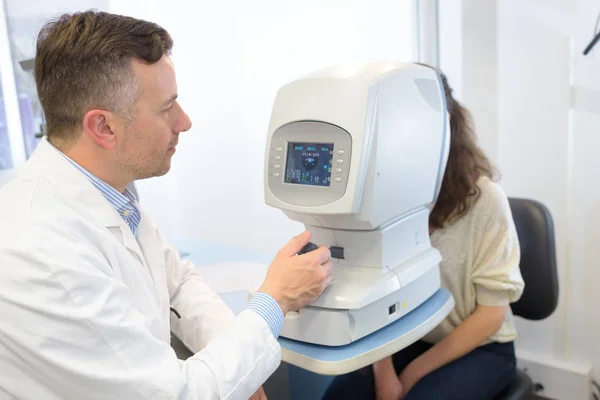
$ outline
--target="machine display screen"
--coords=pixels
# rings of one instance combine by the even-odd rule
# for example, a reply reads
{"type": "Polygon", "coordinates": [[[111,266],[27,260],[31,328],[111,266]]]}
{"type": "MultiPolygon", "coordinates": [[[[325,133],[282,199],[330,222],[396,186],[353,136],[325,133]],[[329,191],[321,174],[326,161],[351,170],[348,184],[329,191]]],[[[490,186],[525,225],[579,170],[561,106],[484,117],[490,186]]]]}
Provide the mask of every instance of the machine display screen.
{"type": "Polygon", "coordinates": [[[330,186],[333,151],[334,145],[331,143],[296,143],[288,142],[287,157],[284,183],[320,186],[330,186]]]}

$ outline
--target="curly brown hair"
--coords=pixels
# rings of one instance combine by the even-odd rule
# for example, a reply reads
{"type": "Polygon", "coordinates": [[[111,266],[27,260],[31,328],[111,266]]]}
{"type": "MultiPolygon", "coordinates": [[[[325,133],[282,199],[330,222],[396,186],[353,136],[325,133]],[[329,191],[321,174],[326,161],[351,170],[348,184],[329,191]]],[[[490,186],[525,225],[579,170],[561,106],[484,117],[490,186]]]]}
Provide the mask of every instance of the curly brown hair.
{"type": "MultiPolygon", "coordinates": [[[[450,146],[448,160],[442,183],[442,187],[435,205],[429,217],[429,224],[431,228],[440,229],[455,222],[466,214],[479,198],[481,193],[476,181],[483,175],[495,181],[499,176],[498,172],[478,145],[471,116],[468,110],[454,98],[452,94],[453,90],[450,86],[446,76],[440,71],[434,68],[440,75],[445,94],[448,111],[450,115],[450,146]]],[[[432,68],[428,64],[420,64],[432,68]]]]}

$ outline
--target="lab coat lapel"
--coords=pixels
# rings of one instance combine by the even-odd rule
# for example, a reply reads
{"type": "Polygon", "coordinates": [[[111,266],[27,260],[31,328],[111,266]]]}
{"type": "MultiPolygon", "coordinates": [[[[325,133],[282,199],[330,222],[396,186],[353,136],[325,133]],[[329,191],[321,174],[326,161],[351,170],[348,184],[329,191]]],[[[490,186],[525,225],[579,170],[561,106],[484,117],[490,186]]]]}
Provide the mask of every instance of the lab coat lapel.
{"type": "MultiPolygon", "coordinates": [[[[167,285],[166,286],[167,278],[167,269],[165,256],[163,252],[164,248],[157,235],[157,228],[153,221],[142,212],[140,224],[137,231],[137,242],[138,242],[145,260],[147,263],[159,300],[161,309],[165,311],[164,320],[168,321],[169,308],[170,302],[167,285]]],[[[169,326],[165,325],[166,330],[164,333],[168,339],[169,336],[169,326]]]]}
{"type": "Polygon", "coordinates": [[[123,220],[118,226],[114,226],[108,225],[106,227],[124,246],[129,252],[150,274],[152,276],[151,272],[143,252],[138,242],[127,224],[123,220]]]}
{"type": "Polygon", "coordinates": [[[115,246],[123,246],[130,257],[122,268],[139,268],[145,281],[141,286],[147,285],[145,293],[153,297],[158,308],[154,309],[146,303],[143,308],[152,330],[156,337],[169,342],[169,299],[165,275],[164,259],[159,263],[160,244],[147,223],[141,223],[138,229],[138,240],[133,234],[129,226],[114,207],[92,183],[55,148],[44,138],[38,145],[34,153],[22,169],[22,174],[45,178],[56,188],[56,195],[61,197],[62,201],[85,220],[103,230],[107,230],[115,239],[115,246]],[[160,280],[156,279],[161,269],[164,277],[160,280]],[[146,291],[154,286],[157,290],[146,291]],[[30,173],[31,168],[34,172],[30,173]]]}
{"type": "Polygon", "coordinates": [[[34,168],[59,189],[73,208],[88,220],[110,231],[120,243],[126,247],[135,259],[145,268],[149,270],[142,251],[128,225],[98,189],[93,186],[86,176],[79,171],[44,138],[39,144],[28,163],[26,168],[34,168]]]}

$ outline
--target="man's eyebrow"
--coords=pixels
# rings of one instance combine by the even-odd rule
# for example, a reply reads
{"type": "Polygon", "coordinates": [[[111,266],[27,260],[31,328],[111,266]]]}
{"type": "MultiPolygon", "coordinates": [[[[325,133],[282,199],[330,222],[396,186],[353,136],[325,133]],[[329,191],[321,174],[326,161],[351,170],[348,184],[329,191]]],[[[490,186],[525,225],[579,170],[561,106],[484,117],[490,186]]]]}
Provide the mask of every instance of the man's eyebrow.
{"type": "Polygon", "coordinates": [[[166,106],[173,102],[177,99],[178,95],[176,94],[172,96],[169,99],[162,103],[162,106],[166,106]]]}

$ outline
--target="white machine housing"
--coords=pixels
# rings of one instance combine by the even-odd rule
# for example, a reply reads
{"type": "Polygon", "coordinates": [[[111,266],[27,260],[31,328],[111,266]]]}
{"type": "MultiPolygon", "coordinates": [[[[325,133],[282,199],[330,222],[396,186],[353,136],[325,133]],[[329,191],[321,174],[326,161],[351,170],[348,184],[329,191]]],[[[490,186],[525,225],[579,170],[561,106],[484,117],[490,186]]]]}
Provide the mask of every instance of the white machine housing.
{"type": "Polygon", "coordinates": [[[367,64],[326,68],[284,85],[278,92],[273,107],[267,139],[264,182],[266,204],[281,209],[290,219],[304,223],[315,244],[343,248],[343,258],[334,258],[334,281],[313,305],[287,314],[281,336],[310,343],[332,346],[349,344],[385,326],[410,312],[434,294],[440,287],[439,269],[440,253],[430,245],[428,222],[429,214],[441,187],[449,150],[449,121],[441,79],[435,70],[418,64],[390,62],[374,62],[367,64]]]}

